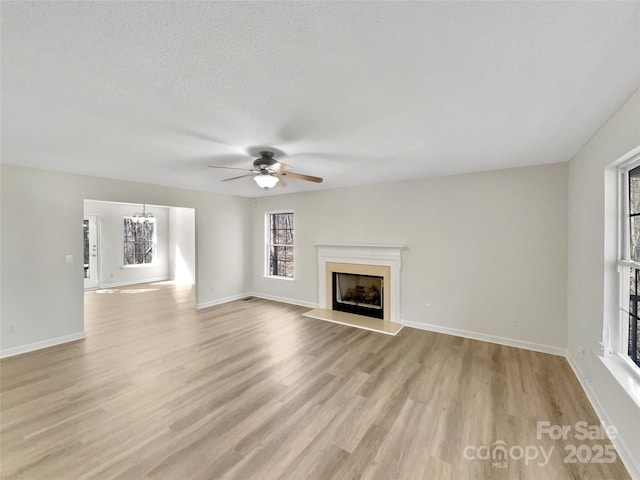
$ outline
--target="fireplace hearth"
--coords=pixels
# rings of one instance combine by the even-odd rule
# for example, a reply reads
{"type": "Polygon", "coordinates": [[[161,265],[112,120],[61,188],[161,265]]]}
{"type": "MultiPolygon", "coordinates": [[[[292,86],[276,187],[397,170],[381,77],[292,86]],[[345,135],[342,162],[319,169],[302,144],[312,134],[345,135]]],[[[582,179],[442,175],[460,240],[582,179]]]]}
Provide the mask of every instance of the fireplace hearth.
{"type": "Polygon", "coordinates": [[[370,317],[380,319],[384,319],[384,297],[383,292],[384,284],[382,276],[367,275],[337,272],[332,272],[333,310],[341,311],[370,317]]]}

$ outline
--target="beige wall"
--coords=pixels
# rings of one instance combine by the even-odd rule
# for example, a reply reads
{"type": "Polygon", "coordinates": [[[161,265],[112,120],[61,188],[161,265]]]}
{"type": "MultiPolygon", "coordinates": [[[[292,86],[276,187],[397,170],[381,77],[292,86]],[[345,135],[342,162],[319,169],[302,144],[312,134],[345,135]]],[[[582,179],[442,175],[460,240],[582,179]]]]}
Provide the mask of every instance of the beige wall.
{"type": "Polygon", "coordinates": [[[250,232],[250,201],[244,198],[68,174],[3,165],[1,169],[2,226],[1,260],[1,315],[2,331],[0,347],[4,350],[82,332],[83,326],[82,224],[84,199],[196,208],[197,300],[201,304],[247,292],[246,280],[249,276],[248,253],[250,232]],[[73,263],[64,263],[67,254],[74,255],[73,263]]]}
{"type": "Polygon", "coordinates": [[[640,426],[640,408],[625,392],[601,361],[590,352],[597,348],[603,332],[603,320],[605,316],[617,318],[616,225],[616,203],[615,168],[611,166],[616,160],[640,144],[640,90],[628,101],[591,139],[570,162],[569,189],[569,267],[568,290],[568,344],[569,354],[583,376],[582,381],[586,384],[599,408],[620,431],[620,440],[629,452],[629,456],[636,459],[636,470],[640,473],[640,444],[637,439],[640,426]],[[585,355],[578,353],[578,346],[585,349],[585,355]],[[607,208],[605,216],[605,200],[607,196],[607,208]]]}
{"type": "Polygon", "coordinates": [[[261,198],[253,201],[253,290],[258,293],[312,304],[318,302],[318,276],[315,243],[402,244],[408,246],[402,256],[401,287],[402,291],[401,316],[404,321],[418,322],[561,348],[566,346],[567,210],[567,183],[568,167],[566,163],[412,181],[261,198]],[[295,211],[295,281],[264,278],[264,215],[267,211],[289,209],[295,211]]]}

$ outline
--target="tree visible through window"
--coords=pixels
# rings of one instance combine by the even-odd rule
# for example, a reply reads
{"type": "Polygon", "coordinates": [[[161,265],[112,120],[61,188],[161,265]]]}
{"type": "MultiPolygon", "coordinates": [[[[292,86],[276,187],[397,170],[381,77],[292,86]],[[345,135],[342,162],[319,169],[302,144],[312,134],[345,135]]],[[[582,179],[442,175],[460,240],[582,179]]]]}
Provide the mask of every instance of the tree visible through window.
{"type": "Polygon", "coordinates": [[[124,217],[124,265],[134,265],[151,264],[154,260],[156,245],[156,222],[154,218],[124,217]]]}
{"type": "Polygon", "coordinates": [[[619,204],[622,210],[621,214],[622,224],[619,230],[622,235],[618,263],[618,269],[620,273],[620,302],[621,320],[619,324],[605,325],[605,332],[602,338],[607,337],[607,341],[612,342],[612,350],[621,355],[625,353],[636,366],[640,366],[640,164],[640,156],[637,156],[619,168],[620,176],[620,190],[621,196],[619,204]]]}
{"type": "Polygon", "coordinates": [[[268,229],[267,236],[267,275],[293,278],[294,254],[294,239],[293,241],[294,228],[293,223],[295,215],[291,212],[285,212],[283,213],[273,213],[267,214],[268,229]]]}
{"type": "Polygon", "coordinates": [[[629,294],[628,355],[635,364],[640,366],[640,314],[639,310],[640,298],[640,265],[632,265],[635,264],[640,264],[640,165],[628,171],[628,209],[627,207],[629,225],[628,226],[628,235],[625,241],[628,252],[623,260],[627,260],[633,264],[628,267],[629,277],[629,294]]]}

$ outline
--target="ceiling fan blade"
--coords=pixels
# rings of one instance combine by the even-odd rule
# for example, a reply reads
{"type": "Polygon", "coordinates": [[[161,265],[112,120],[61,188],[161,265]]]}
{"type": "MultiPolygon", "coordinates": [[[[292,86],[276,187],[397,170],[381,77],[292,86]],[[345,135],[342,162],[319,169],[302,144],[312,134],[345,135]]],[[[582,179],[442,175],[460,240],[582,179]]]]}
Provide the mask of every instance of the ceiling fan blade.
{"type": "Polygon", "coordinates": [[[304,180],[313,182],[318,183],[322,183],[323,179],[319,177],[312,176],[290,172],[282,172],[281,175],[288,177],[304,180]]]}
{"type": "Polygon", "coordinates": [[[277,173],[279,173],[285,171],[291,170],[293,168],[288,165],[279,162],[267,168],[277,173]]]}
{"type": "Polygon", "coordinates": [[[223,182],[235,180],[244,178],[248,177],[252,177],[255,175],[252,173],[250,174],[248,174],[235,177],[229,178],[222,180],[223,182]]]}
{"type": "Polygon", "coordinates": [[[254,172],[256,171],[252,169],[242,168],[229,167],[219,166],[212,166],[210,165],[207,167],[211,168],[224,169],[238,170],[245,171],[249,171],[254,172]]]}
{"type": "Polygon", "coordinates": [[[286,184],[281,176],[279,176],[279,182],[275,186],[279,188],[286,187],[286,184]]]}

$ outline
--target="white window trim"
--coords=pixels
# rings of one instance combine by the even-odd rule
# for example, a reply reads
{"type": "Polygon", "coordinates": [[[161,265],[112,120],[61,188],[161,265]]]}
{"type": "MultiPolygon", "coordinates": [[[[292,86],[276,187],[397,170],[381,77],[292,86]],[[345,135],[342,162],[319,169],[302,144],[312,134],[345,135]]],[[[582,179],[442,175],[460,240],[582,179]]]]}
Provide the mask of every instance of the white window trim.
{"type": "Polygon", "coordinates": [[[600,359],[614,377],[637,405],[640,406],[640,367],[633,362],[628,353],[629,314],[628,310],[629,296],[629,282],[630,268],[640,268],[640,262],[630,261],[630,246],[628,241],[630,230],[628,219],[628,200],[623,196],[628,195],[628,172],[634,168],[640,165],[640,145],[629,152],[613,164],[617,166],[616,179],[617,211],[617,242],[618,300],[617,315],[605,315],[603,323],[602,346],[600,359]]]}
{"type": "MultiPolygon", "coordinates": [[[[264,273],[263,277],[269,279],[291,281],[295,281],[295,277],[297,269],[296,266],[295,243],[296,245],[295,226],[296,221],[295,218],[295,212],[292,210],[277,210],[265,212],[264,221],[264,262],[263,269],[264,273]],[[294,273],[292,277],[273,275],[269,275],[269,255],[271,243],[270,242],[270,215],[277,214],[283,214],[285,213],[289,213],[293,214],[293,219],[294,237],[292,247],[294,253],[293,256],[293,269],[294,273]]],[[[286,247],[290,245],[282,245],[286,247]]]]}

